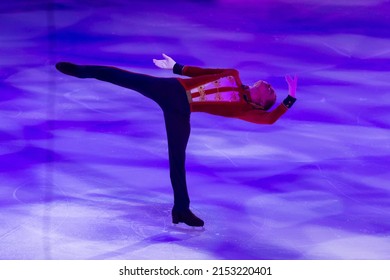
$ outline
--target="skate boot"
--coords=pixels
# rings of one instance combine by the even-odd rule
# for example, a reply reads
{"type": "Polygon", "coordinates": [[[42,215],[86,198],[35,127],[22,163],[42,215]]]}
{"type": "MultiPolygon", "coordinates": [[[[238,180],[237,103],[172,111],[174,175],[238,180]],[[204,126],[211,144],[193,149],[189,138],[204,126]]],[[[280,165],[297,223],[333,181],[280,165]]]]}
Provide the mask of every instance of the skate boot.
{"type": "Polygon", "coordinates": [[[172,213],[172,220],[173,224],[184,223],[189,226],[198,227],[203,227],[204,225],[204,221],[199,218],[192,213],[189,209],[185,210],[174,210],[173,208],[172,213]]]}
{"type": "Polygon", "coordinates": [[[80,78],[88,78],[88,75],[85,74],[83,70],[84,67],[72,63],[66,62],[60,62],[56,64],[56,69],[63,73],[67,75],[74,76],[80,78]]]}

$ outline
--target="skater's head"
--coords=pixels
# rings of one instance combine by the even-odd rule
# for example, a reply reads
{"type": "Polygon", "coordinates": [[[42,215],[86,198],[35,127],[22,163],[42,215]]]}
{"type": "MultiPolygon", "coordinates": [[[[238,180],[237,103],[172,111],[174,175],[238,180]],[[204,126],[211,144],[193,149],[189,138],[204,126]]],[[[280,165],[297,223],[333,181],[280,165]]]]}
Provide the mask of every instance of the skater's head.
{"type": "Polygon", "coordinates": [[[258,108],[258,109],[267,110],[271,108],[274,104],[276,100],[276,95],[275,91],[272,87],[271,85],[264,81],[261,80],[257,82],[251,87],[249,87],[249,91],[251,100],[251,102],[256,104],[258,108]]]}

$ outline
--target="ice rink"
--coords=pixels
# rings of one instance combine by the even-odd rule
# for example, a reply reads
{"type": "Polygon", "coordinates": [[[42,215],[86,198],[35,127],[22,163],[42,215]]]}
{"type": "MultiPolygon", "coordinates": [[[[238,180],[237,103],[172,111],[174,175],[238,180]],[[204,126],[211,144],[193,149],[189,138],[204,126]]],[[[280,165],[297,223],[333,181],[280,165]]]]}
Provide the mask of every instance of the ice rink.
{"type": "Polygon", "coordinates": [[[41,1],[15,0],[0,3],[0,207],[0,259],[83,259],[146,259],[180,260],[277,259],[297,260],[326,259],[390,259],[390,1],[376,0],[275,0],[131,1],[119,0],[41,1]],[[273,125],[262,125],[201,113],[191,114],[192,131],[187,151],[187,178],[193,212],[205,221],[205,228],[196,228],[171,224],[172,192],[169,177],[166,135],[161,109],[152,101],[133,91],[91,79],[79,79],[61,74],[53,67],[57,61],[70,61],[75,63],[109,65],[160,77],[175,77],[170,71],[156,68],[151,59],[160,57],[164,52],[182,64],[205,67],[238,69],[243,83],[252,84],[261,78],[270,82],[278,93],[277,105],[288,95],[285,74],[298,74],[297,103],[273,125]]]}

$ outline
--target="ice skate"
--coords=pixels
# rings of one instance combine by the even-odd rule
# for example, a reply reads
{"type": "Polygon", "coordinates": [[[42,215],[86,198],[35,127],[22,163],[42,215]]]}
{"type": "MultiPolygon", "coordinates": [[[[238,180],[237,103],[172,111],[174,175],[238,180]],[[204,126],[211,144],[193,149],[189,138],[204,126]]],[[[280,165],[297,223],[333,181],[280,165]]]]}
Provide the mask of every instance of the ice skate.
{"type": "Polygon", "coordinates": [[[203,227],[204,225],[204,221],[199,218],[195,215],[188,209],[189,210],[184,210],[180,211],[176,210],[172,210],[172,220],[173,224],[184,223],[189,226],[198,227],[203,227]]]}

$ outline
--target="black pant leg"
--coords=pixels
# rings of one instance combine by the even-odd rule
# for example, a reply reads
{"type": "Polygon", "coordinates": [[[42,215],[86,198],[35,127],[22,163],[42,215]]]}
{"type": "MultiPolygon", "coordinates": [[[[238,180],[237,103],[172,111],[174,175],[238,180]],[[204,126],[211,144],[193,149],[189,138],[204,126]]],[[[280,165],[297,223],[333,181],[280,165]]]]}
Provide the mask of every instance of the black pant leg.
{"type": "MultiPolygon", "coordinates": [[[[162,78],[128,71],[114,67],[106,66],[89,66],[79,66],[84,76],[89,78],[93,78],[136,91],[160,104],[164,101],[164,97],[163,93],[172,92],[177,90],[177,79],[171,78],[162,78]]],[[[167,100],[167,104],[171,101],[167,100]]]]}
{"type": "Polygon", "coordinates": [[[172,85],[169,87],[176,90],[169,92],[163,93],[164,101],[169,100],[169,102],[162,102],[162,106],[163,110],[168,142],[169,159],[170,169],[170,177],[174,195],[174,209],[179,211],[189,209],[190,201],[187,188],[185,163],[186,157],[186,150],[190,134],[190,107],[185,90],[177,79],[171,81],[172,85]]]}
{"type": "Polygon", "coordinates": [[[166,127],[168,142],[170,173],[171,184],[172,184],[174,195],[174,209],[179,211],[189,209],[190,201],[187,188],[185,164],[186,154],[186,149],[190,133],[190,114],[185,115],[172,112],[164,112],[165,123],[166,127]]]}

